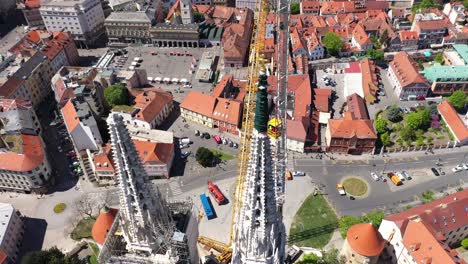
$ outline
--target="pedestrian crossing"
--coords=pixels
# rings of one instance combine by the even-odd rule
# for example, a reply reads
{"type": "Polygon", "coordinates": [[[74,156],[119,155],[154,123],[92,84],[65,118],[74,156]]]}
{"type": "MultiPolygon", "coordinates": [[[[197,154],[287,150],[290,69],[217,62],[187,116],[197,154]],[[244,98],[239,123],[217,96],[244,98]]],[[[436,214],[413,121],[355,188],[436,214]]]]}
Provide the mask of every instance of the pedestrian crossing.
{"type": "Polygon", "coordinates": [[[171,181],[169,184],[169,189],[171,190],[172,196],[177,196],[182,194],[183,192],[181,188],[181,186],[179,182],[177,181],[171,181]]]}

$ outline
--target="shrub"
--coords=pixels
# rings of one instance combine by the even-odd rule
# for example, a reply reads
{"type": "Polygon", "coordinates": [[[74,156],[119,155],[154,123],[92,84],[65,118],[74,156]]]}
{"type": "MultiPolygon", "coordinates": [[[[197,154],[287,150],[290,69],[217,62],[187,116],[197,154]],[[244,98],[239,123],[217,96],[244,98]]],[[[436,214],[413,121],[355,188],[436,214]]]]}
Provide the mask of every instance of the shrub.
{"type": "Polygon", "coordinates": [[[439,115],[437,114],[432,114],[431,117],[431,128],[440,128],[441,125],[439,115]]]}
{"type": "Polygon", "coordinates": [[[387,147],[391,145],[391,142],[390,137],[388,133],[389,132],[384,132],[386,133],[383,133],[380,137],[382,144],[387,147]]]}
{"type": "Polygon", "coordinates": [[[402,140],[408,143],[409,141],[409,143],[415,140],[416,136],[415,129],[414,131],[411,127],[407,126],[408,127],[404,127],[400,132],[400,136],[402,140]]]}
{"type": "Polygon", "coordinates": [[[128,105],[129,101],[127,88],[124,85],[120,84],[115,84],[117,85],[112,85],[108,87],[104,90],[104,96],[108,104],[112,107],[116,106],[117,105],[128,105]]]}
{"type": "Polygon", "coordinates": [[[415,112],[408,114],[405,118],[407,126],[414,130],[421,129],[427,129],[430,119],[430,114],[428,110],[424,109],[415,112]]]}
{"type": "Polygon", "coordinates": [[[293,15],[299,14],[300,12],[300,4],[295,2],[292,2],[290,5],[290,13],[293,15]]]}
{"type": "Polygon", "coordinates": [[[215,156],[212,151],[204,147],[201,147],[197,149],[196,155],[196,159],[198,163],[204,167],[209,167],[214,165],[215,160],[215,156]]]}
{"type": "Polygon", "coordinates": [[[401,109],[396,105],[391,105],[387,110],[386,115],[387,119],[393,122],[398,122],[402,120],[401,109]]]}
{"type": "Polygon", "coordinates": [[[416,145],[419,146],[425,145],[424,144],[424,138],[422,137],[418,137],[416,141],[416,145]]]}
{"type": "Polygon", "coordinates": [[[447,100],[456,110],[461,111],[465,108],[465,104],[467,103],[467,99],[466,94],[462,91],[458,90],[460,91],[455,91],[451,96],[447,98],[447,100]]]}
{"type": "Polygon", "coordinates": [[[432,144],[434,139],[433,137],[429,136],[427,138],[426,136],[426,141],[428,144],[432,144]]]}
{"type": "Polygon", "coordinates": [[[461,245],[464,249],[468,249],[468,238],[466,238],[461,241],[461,245]]]}
{"type": "Polygon", "coordinates": [[[388,131],[387,122],[387,120],[383,119],[377,119],[374,124],[377,132],[379,133],[377,134],[382,134],[388,131]]]}
{"type": "Polygon", "coordinates": [[[61,213],[66,209],[67,205],[64,203],[60,203],[56,205],[55,206],[53,209],[53,211],[57,214],[61,213]]]}
{"type": "Polygon", "coordinates": [[[424,203],[428,203],[433,201],[434,200],[435,200],[434,192],[430,190],[427,191],[422,193],[422,199],[424,203]]]}

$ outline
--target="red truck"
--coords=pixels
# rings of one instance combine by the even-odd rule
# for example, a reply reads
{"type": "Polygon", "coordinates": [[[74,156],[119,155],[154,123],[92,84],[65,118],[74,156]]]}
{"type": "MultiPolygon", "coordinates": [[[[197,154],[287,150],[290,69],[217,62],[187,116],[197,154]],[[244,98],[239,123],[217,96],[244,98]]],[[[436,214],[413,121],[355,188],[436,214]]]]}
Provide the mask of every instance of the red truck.
{"type": "Polygon", "coordinates": [[[214,198],[217,201],[218,205],[221,205],[225,203],[226,201],[225,197],[216,184],[215,185],[212,181],[208,181],[208,189],[210,193],[214,198]]]}

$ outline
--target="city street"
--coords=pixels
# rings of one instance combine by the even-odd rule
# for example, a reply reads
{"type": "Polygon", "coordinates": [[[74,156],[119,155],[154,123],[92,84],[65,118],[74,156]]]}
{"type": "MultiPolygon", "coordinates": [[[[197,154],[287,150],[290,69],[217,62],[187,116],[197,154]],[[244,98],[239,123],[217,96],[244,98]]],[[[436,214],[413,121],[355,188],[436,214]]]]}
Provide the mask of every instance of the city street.
{"type": "Polygon", "coordinates": [[[360,215],[365,212],[371,211],[375,209],[387,209],[391,208],[398,210],[400,206],[404,206],[413,201],[415,195],[419,195],[423,192],[430,189],[438,192],[445,189],[448,186],[454,187],[459,186],[462,180],[468,178],[468,171],[454,173],[450,170],[458,164],[464,162],[468,162],[462,153],[466,153],[466,149],[458,149],[438,154],[418,155],[413,152],[407,153],[403,153],[397,158],[395,154],[390,158],[381,158],[377,157],[361,160],[329,160],[295,159],[295,169],[305,171],[310,179],[321,191],[325,193],[335,209],[342,215],[360,215]],[[337,191],[335,186],[346,176],[355,176],[360,177],[368,182],[370,189],[367,198],[351,200],[346,196],[340,196],[337,191]],[[373,181],[370,176],[370,172],[396,172],[397,171],[406,170],[412,175],[413,179],[398,187],[394,186],[391,182],[373,181]],[[440,157],[446,175],[435,177],[430,170],[431,167],[435,167],[440,157]]]}

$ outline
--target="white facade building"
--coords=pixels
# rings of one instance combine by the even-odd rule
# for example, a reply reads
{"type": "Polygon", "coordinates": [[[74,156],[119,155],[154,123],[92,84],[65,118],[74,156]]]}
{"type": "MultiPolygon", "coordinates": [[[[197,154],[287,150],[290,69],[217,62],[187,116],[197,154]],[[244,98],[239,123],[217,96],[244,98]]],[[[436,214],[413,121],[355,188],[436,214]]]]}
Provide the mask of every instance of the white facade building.
{"type": "Polygon", "coordinates": [[[181,16],[183,25],[184,24],[192,24],[194,20],[193,15],[192,4],[190,0],[181,0],[180,2],[181,16]]]}
{"type": "Polygon", "coordinates": [[[1,262],[6,264],[13,263],[17,263],[17,258],[19,251],[19,246],[23,237],[24,231],[24,225],[19,212],[10,204],[0,203],[0,224],[0,252],[2,252],[6,255],[6,259],[1,262]]]}
{"type": "Polygon", "coordinates": [[[78,41],[86,45],[93,44],[104,32],[104,14],[100,0],[49,0],[41,4],[40,11],[46,29],[50,31],[59,31],[63,30],[70,33],[75,41],[78,41]]]}

